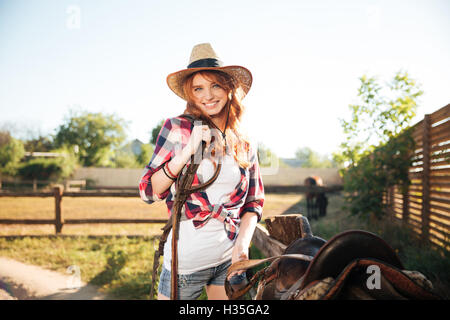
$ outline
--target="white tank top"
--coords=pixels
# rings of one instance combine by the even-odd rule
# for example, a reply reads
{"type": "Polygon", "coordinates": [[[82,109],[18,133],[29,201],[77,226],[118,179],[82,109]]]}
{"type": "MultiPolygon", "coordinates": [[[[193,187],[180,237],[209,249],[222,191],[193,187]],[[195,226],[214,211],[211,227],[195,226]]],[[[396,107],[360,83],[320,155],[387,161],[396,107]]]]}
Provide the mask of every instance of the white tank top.
{"type": "MultiPolygon", "coordinates": [[[[180,222],[178,249],[178,274],[188,274],[212,267],[218,266],[231,258],[234,242],[228,238],[224,228],[224,224],[216,219],[212,218],[202,227],[196,230],[191,220],[185,220],[180,222]],[[182,240],[187,238],[187,242],[182,240]]],[[[205,190],[211,205],[222,204],[222,197],[233,192],[236,186],[240,181],[241,174],[238,165],[232,156],[225,154],[222,164],[221,170],[215,182],[205,190]]],[[[214,164],[208,159],[203,159],[199,166],[197,173],[200,177],[201,182],[207,181],[214,173],[214,164]]],[[[171,250],[172,232],[171,230],[164,248],[164,266],[167,270],[171,270],[171,250]]]]}

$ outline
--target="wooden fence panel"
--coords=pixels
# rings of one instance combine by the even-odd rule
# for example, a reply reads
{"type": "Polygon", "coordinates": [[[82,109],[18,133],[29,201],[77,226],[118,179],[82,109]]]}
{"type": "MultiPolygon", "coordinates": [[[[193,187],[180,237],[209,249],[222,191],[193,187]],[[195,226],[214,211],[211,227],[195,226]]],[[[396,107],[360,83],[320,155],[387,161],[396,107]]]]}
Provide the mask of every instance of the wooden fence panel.
{"type": "Polygon", "coordinates": [[[137,197],[140,195],[136,192],[63,192],[64,188],[62,186],[58,186],[53,188],[53,192],[4,192],[0,193],[0,196],[7,197],[54,197],[55,201],[55,219],[0,219],[0,224],[5,224],[9,225],[16,224],[35,225],[50,224],[55,226],[55,233],[60,236],[63,226],[67,224],[112,224],[135,223],[166,223],[168,219],[99,219],[64,219],[62,201],[64,197],[137,197]]]}
{"type": "Polygon", "coordinates": [[[388,212],[398,219],[402,220],[404,224],[410,227],[420,236],[423,241],[428,241],[450,250],[450,104],[425,117],[414,126],[412,136],[415,142],[415,148],[412,152],[412,165],[409,170],[410,186],[403,194],[398,187],[392,188],[385,200],[387,204],[388,212]]]}

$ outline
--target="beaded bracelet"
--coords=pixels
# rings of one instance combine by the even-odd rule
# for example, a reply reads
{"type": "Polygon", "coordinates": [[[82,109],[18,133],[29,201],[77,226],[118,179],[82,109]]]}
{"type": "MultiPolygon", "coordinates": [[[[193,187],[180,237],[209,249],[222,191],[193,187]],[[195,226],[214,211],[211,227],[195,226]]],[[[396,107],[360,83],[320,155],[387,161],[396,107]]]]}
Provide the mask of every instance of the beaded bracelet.
{"type": "Polygon", "coordinates": [[[173,173],[170,169],[168,165],[168,163],[167,161],[165,165],[167,170],[170,176],[171,175],[175,180],[177,177],[177,175],[173,174],[173,173]]]}
{"type": "Polygon", "coordinates": [[[162,168],[166,176],[170,179],[174,181],[178,178],[177,177],[173,175],[172,174],[169,168],[168,169],[168,164],[166,161],[166,164],[162,167],[164,168],[162,168]],[[166,169],[166,167],[169,172],[169,175],[166,170],[166,169]]]}
{"type": "Polygon", "coordinates": [[[171,180],[175,181],[176,179],[170,176],[169,175],[166,171],[165,168],[165,166],[163,166],[162,169],[165,175],[171,180]]]}

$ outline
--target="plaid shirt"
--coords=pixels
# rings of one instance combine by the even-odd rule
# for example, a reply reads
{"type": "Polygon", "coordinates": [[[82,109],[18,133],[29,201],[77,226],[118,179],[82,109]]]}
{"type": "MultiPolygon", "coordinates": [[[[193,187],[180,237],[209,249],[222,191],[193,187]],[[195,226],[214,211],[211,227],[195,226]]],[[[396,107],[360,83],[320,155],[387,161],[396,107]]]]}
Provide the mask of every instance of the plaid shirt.
{"type": "MultiPolygon", "coordinates": [[[[215,218],[224,223],[224,228],[229,239],[233,240],[237,235],[241,217],[247,212],[255,212],[260,220],[262,216],[262,211],[264,200],[264,190],[256,150],[250,147],[250,166],[246,169],[239,167],[241,175],[240,180],[233,192],[223,198],[222,204],[210,204],[206,192],[202,191],[191,193],[181,211],[187,219],[192,219],[195,228],[201,228],[211,218],[215,218]]],[[[154,152],[149,164],[146,166],[139,185],[141,199],[150,204],[156,201],[165,199],[170,217],[174,203],[175,183],[167,190],[161,194],[154,193],[151,183],[151,176],[165,165],[179,151],[187,145],[193,126],[191,122],[181,117],[174,117],[166,120],[158,136],[154,152]]],[[[204,182],[196,173],[194,178],[193,185],[197,185],[204,182]]]]}

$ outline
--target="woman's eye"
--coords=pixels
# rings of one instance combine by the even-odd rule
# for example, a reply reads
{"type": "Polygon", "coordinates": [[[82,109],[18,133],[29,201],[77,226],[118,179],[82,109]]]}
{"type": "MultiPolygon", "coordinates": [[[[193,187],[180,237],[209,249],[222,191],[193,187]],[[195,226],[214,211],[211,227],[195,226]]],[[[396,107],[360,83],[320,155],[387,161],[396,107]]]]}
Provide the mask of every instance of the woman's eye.
{"type": "Polygon", "coordinates": [[[217,84],[213,84],[213,86],[211,87],[216,88],[221,88],[221,86],[217,84]]]}
{"type": "Polygon", "coordinates": [[[194,92],[197,92],[201,90],[203,88],[198,87],[194,89],[194,92]]]}

